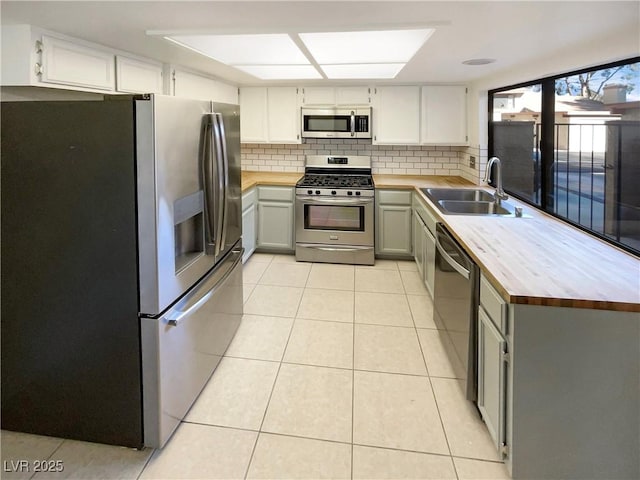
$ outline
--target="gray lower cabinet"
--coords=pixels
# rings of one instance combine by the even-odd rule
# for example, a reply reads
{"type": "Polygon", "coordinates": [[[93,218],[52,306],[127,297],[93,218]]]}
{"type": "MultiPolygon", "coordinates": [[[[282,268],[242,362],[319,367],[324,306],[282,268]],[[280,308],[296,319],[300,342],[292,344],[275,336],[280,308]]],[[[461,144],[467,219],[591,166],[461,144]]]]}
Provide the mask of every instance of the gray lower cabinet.
{"type": "Polygon", "coordinates": [[[498,451],[504,459],[508,454],[507,439],[507,393],[509,358],[509,348],[507,340],[507,319],[508,305],[482,273],[480,280],[480,304],[478,308],[478,336],[477,340],[478,382],[478,397],[477,404],[490,435],[498,451]]]}
{"type": "Polygon", "coordinates": [[[489,433],[514,479],[556,479],[561,478],[640,479],[640,428],[640,323],[638,313],[510,303],[505,301],[483,273],[480,280],[480,302],[478,324],[478,406],[489,433]]]}
{"type": "Polygon", "coordinates": [[[480,306],[478,321],[478,399],[477,404],[490,435],[499,452],[506,455],[506,383],[508,363],[507,343],[505,339],[489,317],[482,306],[480,306]]]}
{"type": "Polygon", "coordinates": [[[428,211],[426,206],[416,197],[414,197],[413,226],[413,243],[414,257],[417,265],[418,271],[429,293],[433,298],[435,275],[435,255],[436,247],[434,234],[436,221],[434,216],[428,211]]]}
{"type": "Polygon", "coordinates": [[[423,228],[422,232],[423,236],[424,254],[424,279],[427,289],[433,298],[434,291],[435,275],[435,263],[436,243],[434,235],[427,226],[423,224],[423,228]]]}
{"type": "Polygon", "coordinates": [[[424,223],[417,213],[414,212],[413,219],[413,244],[414,260],[415,260],[419,276],[423,279],[425,278],[424,264],[425,260],[425,238],[423,232],[424,223]]]}
{"type": "Polygon", "coordinates": [[[242,243],[244,248],[243,263],[247,261],[249,257],[253,254],[257,246],[257,192],[254,187],[242,196],[242,243]]]}
{"type": "Polygon", "coordinates": [[[433,298],[433,293],[435,277],[435,238],[433,234],[422,219],[418,212],[414,212],[413,232],[414,244],[414,254],[419,274],[423,281],[429,293],[433,298]]]}
{"type": "Polygon", "coordinates": [[[274,250],[290,252],[294,250],[294,225],[295,221],[294,214],[294,189],[291,187],[282,187],[260,186],[258,189],[258,220],[257,249],[274,250]]]}
{"type": "Polygon", "coordinates": [[[412,256],[412,191],[376,190],[376,235],[375,248],[376,254],[398,257],[412,256]]]}

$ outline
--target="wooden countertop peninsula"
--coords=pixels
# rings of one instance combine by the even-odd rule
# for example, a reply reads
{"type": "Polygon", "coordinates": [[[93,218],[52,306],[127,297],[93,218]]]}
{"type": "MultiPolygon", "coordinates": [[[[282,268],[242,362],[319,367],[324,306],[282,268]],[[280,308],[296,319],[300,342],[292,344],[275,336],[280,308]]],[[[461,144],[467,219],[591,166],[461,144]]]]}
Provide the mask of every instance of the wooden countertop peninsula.
{"type": "MultiPolygon", "coordinates": [[[[388,175],[373,175],[376,188],[415,189],[479,266],[508,303],[635,312],[640,312],[640,259],[610,245],[513,198],[507,200],[512,204],[523,207],[525,218],[491,216],[443,215],[419,189],[429,187],[476,187],[460,177],[388,175]]],[[[303,173],[253,172],[242,172],[242,192],[259,184],[293,186],[303,173]]]]}

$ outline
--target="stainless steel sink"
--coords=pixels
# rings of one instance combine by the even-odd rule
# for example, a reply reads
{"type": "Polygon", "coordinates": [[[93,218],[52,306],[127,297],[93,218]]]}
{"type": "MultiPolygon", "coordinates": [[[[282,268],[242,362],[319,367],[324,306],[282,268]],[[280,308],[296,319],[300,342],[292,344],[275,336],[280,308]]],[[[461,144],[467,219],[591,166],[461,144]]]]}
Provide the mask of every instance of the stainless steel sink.
{"type": "Polygon", "coordinates": [[[494,197],[492,194],[484,190],[478,189],[443,188],[423,188],[422,191],[426,195],[435,203],[441,200],[468,201],[493,201],[494,197]]]}
{"type": "Polygon", "coordinates": [[[446,200],[441,200],[437,203],[445,213],[476,215],[509,215],[513,213],[513,209],[505,208],[510,205],[505,202],[498,204],[492,201],[468,201],[446,200]]]}
{"type": "Polygon", "coordinates": [[[515,216],[515,207],[504,200],[497,204],[493,195],[485,190],[479,189],[443,188],[424,188],[420,190],[432,200],[442,213],[446,214],[465,215],[486,215],[515,216]]]}

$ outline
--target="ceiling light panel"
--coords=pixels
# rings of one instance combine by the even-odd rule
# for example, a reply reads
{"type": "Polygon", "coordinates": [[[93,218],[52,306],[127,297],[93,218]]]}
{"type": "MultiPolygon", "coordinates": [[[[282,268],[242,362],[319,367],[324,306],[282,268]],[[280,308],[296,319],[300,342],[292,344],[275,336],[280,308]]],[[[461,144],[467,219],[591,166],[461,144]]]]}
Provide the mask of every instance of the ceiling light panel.
{"type": "Polygon", "coordinates": [[[321,74],[312,65],[246,65],[234,67],[256,77],[265,80],[278,80],[301,79],[322,79],[321,74]]]}
{"type": "Polygon", "coordinates": [[[287,34],[256,34],[252,35],[175,35],[164,37],[168,39],[228,65],[308,65],[309,61],[287,34]]]}
{"type": "Polygon", "coordinates": [[[303,33],[298,34],[309,51],[318,63],[323,65],[334,64],[342,64],[405,63],[409,61],[433,33],[433,29],[374,31],[346,32],[303,33]]]}
{"type": "Polygon", "coordinates": [[[383,64],[351,64],[329,65],[320,65],[326,76],[330,79],[386,79],[395,78],[405,65],[404,63],[387,63],[383,64]]]}

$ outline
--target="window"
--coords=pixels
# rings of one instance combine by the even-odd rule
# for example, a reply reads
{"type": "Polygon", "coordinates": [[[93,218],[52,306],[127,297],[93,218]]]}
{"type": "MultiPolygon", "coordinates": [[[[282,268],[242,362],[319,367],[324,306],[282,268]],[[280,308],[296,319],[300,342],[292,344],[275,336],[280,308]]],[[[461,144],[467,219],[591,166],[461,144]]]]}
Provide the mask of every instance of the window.
{"type": "Polygon", "coordinates": [[[492,122],[493,132],[493,147],[492,156],[496,156],[507,163],[503,169],[503,183],[510,192],[540,207],[540,157],[539,144],[542,106],[541,84],[531,85],[502,91],[494,94],[492,122]]]}
{"type": "Polygon", "coordinates": [[[490,124],[489,129],[489,155],[501,158],[503,165],[503,182],[505,190],[512,195],[636,254],[640,254],[640,130],[640,57],[629,60],[489,91],[490,124]]]}

